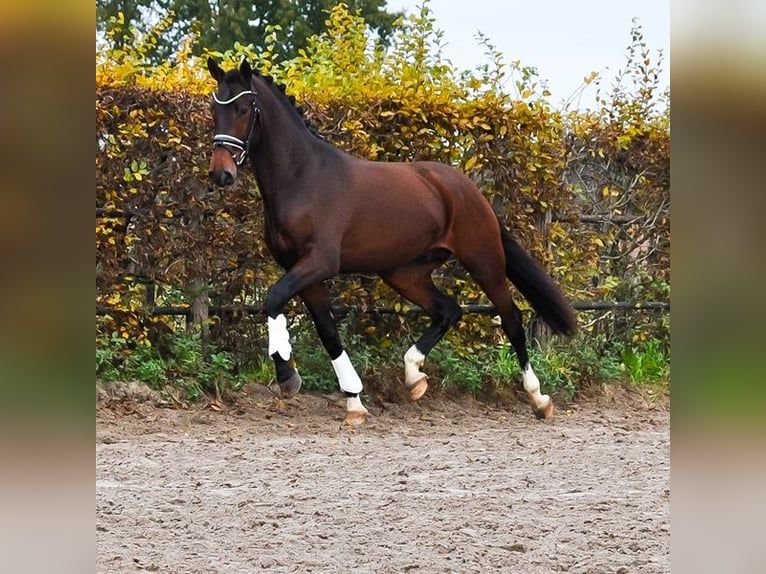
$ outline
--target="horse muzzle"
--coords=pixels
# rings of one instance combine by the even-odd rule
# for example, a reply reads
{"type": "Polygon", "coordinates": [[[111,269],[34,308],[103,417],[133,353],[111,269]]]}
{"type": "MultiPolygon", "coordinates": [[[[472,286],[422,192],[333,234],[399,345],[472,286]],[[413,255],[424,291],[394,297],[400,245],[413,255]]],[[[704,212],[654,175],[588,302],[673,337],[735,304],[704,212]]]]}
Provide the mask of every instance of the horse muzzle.
{"type": "Polygon", "coordinates": [[[212,182],[219,186],[226,187],[234,184],[237,174],[237,167],[230,153],[224,147],[216,147],[213,152],[208,174],[212,182]]]}

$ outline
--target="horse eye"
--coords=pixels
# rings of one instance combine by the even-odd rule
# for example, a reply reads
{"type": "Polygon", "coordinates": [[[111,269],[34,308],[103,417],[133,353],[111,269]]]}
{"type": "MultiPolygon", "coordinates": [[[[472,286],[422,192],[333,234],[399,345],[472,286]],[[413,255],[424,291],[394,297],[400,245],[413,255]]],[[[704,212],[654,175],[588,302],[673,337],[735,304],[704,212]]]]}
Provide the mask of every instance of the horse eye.
{"type": "Polygon", "coordinates": [[[245,115],[248,111],[248,109],[244,107],[237,107],[236,109],[236,113],[237,117],[241,117],[245,115]]]}

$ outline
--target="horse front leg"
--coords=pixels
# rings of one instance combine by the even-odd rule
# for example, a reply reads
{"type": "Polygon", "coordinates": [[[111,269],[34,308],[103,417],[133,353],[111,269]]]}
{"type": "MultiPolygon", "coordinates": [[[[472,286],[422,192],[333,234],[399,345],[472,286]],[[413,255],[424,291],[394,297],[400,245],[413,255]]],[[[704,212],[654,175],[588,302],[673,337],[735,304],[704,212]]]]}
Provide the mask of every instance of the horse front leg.
{"type": "Polygon", "coordinates": [[[268,335],[268,353],[274,362],[280,393],[283,398],[288,398],[296,394],[300,389],[302,381],[291,360],[292,350],[284,309],[290,299],[328,272],[323,271],[323,267],[308,260],[302,260],[295,265],[278,281],[269,289],[264,306],[267,317],[268,335]]]}
{"type": "Polygon", "coordinates": [[[338,270],[320,260],[309,258],[304,258],[291,268],[268,292],[265,303],[267,318],[269,342],[269,354],[274,361],[280,392],[283,397],[289,397],[297,393],[301,385],[301,379],[291,362],[292,352],[284,309],[288,301],[296,294],[300,295],[313,317],[319,336],[330,357],[341,388],[347,397],[347,412],[345,423],[349,425],[363,424],[366,420],[367,411],[362,404],[358,394],[362,392],[362,383],[347,354],[342,348],[332,313],[326,288],[321,282],[326,278],[335,275],[338,270]]]}
{"type": "Polygon", "coordinates": [[[366,423],[368,411],[363,405],[359,396],[363,388],[362,382],[343,347],[339,336],[335,319],[332,312],[329,295],[326,285],[318,283],[301,292],[300,296],[313,318],[317,332],[323,345],[329,356],[341,389],[347,397],[344,424],[350,426],[360,425],[366,423]]]}
{"type": "Polygon", "coordinates": [[[298,393],[302,385],[302,380],[296,369],[291,363],[292,348],[289,338],[286,317],[283,312],[274,317],[268,316],[267,320],[269,345],[268,353],[274,362],[277,380],[282,398],[289,398],[298,393]]]}

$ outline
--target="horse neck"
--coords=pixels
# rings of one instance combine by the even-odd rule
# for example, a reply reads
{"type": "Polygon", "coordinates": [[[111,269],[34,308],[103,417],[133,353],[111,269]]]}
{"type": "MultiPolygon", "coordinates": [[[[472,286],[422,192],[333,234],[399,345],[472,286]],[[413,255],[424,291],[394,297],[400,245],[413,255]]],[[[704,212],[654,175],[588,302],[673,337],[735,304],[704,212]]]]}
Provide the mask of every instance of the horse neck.
{"type": "Polygon", "coordinates": [[[285,190],[298,189],[296,185],[305,167],[317,154],[316,147],[322,143],[307,127],[297,111],[282,95],[277,93],[264,80],[254,80],[259,95],[260,111],[260,134],[251,151],[252,164],[261,193],[265,196],[272,196],[279,193],[285,194],[285,190]]]}

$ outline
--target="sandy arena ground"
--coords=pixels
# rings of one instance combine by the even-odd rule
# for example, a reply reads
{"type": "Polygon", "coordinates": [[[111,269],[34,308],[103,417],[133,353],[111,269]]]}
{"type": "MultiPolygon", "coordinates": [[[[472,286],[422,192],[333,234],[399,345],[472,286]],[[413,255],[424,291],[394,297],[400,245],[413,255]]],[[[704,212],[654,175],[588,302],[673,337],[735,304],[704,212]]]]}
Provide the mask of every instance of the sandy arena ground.
{"type": "Polygon", "coordinates": [[[516,573],[664,573],[670,571],[670,516],[669,407],[667,398],[647,400],[647,394],[620,387],[560,408],[553,420],[537,421],[522,402],[448,397],[431,391],[418,403],[388,402],[382,394],[371,399],[369,424],[360,428],[342,428],[344,400],[336,396],[303,394],[280,402],[264,387],[253,383],[232,401],[172,409],[155,399],[128,393],[98,392],[96,440],[97,474],[96,490],[97,572],[226,573],[272,572],[379,573],[511,572],[516,573]]]}

